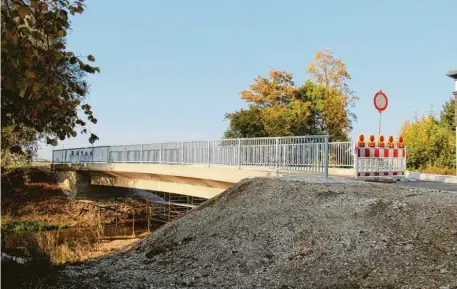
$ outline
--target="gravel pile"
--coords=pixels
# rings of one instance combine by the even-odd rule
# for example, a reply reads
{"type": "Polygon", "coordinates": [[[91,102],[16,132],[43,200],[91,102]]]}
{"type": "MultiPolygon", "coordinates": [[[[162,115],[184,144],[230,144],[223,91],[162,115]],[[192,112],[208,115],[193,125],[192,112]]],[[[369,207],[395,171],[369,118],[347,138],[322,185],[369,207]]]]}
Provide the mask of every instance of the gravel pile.
{"type": "Polygon", "coordinates": [[[58,288],[315,288],[457,288],[457,193],[399,187],[392,185],[357,182],[343,182],[313,183],[280,179],[255,178],[244,180],[217,197],[207,202],[180,219],[166,225],[128,250],[78,265],[67,266],[59,278],[58,288]]]}

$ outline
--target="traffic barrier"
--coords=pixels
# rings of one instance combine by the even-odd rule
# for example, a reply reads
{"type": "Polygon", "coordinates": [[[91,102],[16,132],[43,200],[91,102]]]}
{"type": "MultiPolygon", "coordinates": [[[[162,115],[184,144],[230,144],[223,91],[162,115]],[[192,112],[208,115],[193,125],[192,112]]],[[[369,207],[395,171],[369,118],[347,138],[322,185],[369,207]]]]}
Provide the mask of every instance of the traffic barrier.
{"type": "Polygon", "coordinates": [[[375,147],[376,145],[375,139],[374,135],[370,135],[368,145],[368,147],[375,147]]]}
{"type": "Polygon", "coordinates": [[[357,144],[358,147],[365,147],[365,142],[364,135],[362,134],[358,136],[360,137],[359,138],[357,144]]]}
{"type": "MultiPolygon", "coordinates": [[[[364,147],[360,147],[357,142],[354,153],[355,153],[355,178],[378,177],[390,177],[399,178],[405,176],[406,166],[406,149],[404,146],[402,137],[400,137],[396,145],[393,144],[393,140],[389,136],[389,141],[386,149],[384,141],[384,137],[380,136],[378,141],[374,146],[364,147]]],[[[371,142],[371,135],[370,140],[371,142]]]]}
{"type": "Polygon", "coordinates": [[[394,140],[393,136],[389,136],[387,146],[389,148],[393,148],[395,147],[394,140]]]}

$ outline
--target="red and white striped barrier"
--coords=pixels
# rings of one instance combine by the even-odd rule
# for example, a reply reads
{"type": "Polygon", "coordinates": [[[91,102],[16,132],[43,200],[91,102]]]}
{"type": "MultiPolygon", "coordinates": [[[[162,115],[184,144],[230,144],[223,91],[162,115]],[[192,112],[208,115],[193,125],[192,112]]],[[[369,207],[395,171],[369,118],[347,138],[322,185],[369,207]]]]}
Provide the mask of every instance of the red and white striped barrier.
{"type": "Polygon", "coordinates": [[[393,137],[389,136],[387,144],[386,144],[383,136],[379,136],[378,143],[372,134],[369,138],[369,142],[365,142],[364,136],[360,134],[358,142],[355,145],[354,151],[355,157],[355,178],[376,177],[392,177],[397,178],[405,176],[406,166],[406,148],[404,147],[403,138],[400,136],[397,143],[394,145],[393,137]],[[367,143],[368,147],[364,147],[367,143]]]}
{"type": "Polygon", "coordinates": [[[406,148],[390,148],[368,147],[356,147],[356,155],[355,168],[356,178],[363,177],[390,177],[394,176],[401,177],[405,177],[406,165],[406,148]]]}

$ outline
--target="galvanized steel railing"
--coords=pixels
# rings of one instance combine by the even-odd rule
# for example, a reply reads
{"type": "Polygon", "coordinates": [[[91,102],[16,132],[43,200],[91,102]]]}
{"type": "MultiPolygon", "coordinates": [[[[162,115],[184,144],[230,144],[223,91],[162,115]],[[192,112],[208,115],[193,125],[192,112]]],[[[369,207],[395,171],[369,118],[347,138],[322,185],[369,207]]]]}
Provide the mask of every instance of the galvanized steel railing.
{"type": "Polygon", "coordinates": [[[53,150],[52,163],[73,163],[96,162],[121,163],[146,163],[169,164],[182,164],[220,165],[241,167],[258,167],[279,170],[311,172],[328,174],[329,158],[329,149],[335,146],[329,146],[328,136],[298,136],[294,137],[251,138],[247,139],[227,139],[212,141],[198,141],[176,142],[130,145],[89,147],[74,149],[53,150]]]}
{"type": "Polygon", "coordinates": [[[354,142],[330,142],[328,150],[329,154],[328,159],[329,157],[329,167],[354,167],[354,142]]]}

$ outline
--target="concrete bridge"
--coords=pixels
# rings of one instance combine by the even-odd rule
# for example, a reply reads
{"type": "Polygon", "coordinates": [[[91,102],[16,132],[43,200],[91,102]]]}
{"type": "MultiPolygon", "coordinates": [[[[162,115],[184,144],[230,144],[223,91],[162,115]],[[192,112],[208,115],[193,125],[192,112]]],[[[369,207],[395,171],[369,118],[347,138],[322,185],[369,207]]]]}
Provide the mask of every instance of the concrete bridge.
{"type": "Polygon", "coordinates": [[[77,194],[89,190],[91,185],[113,186],[158,191],[207,199],[214,197],[242,179],[252,177],[275,177],[285,173],[301,173],[314,174],[326,177],[330,174],[352,174],[353,159],[351,143],[328,143],[328,136],[300,136],[292,137],[237,139],[162,143],[134,145],[93,147],[59,150],[53,150],[53,168],[68,189],[77,194]]]}

